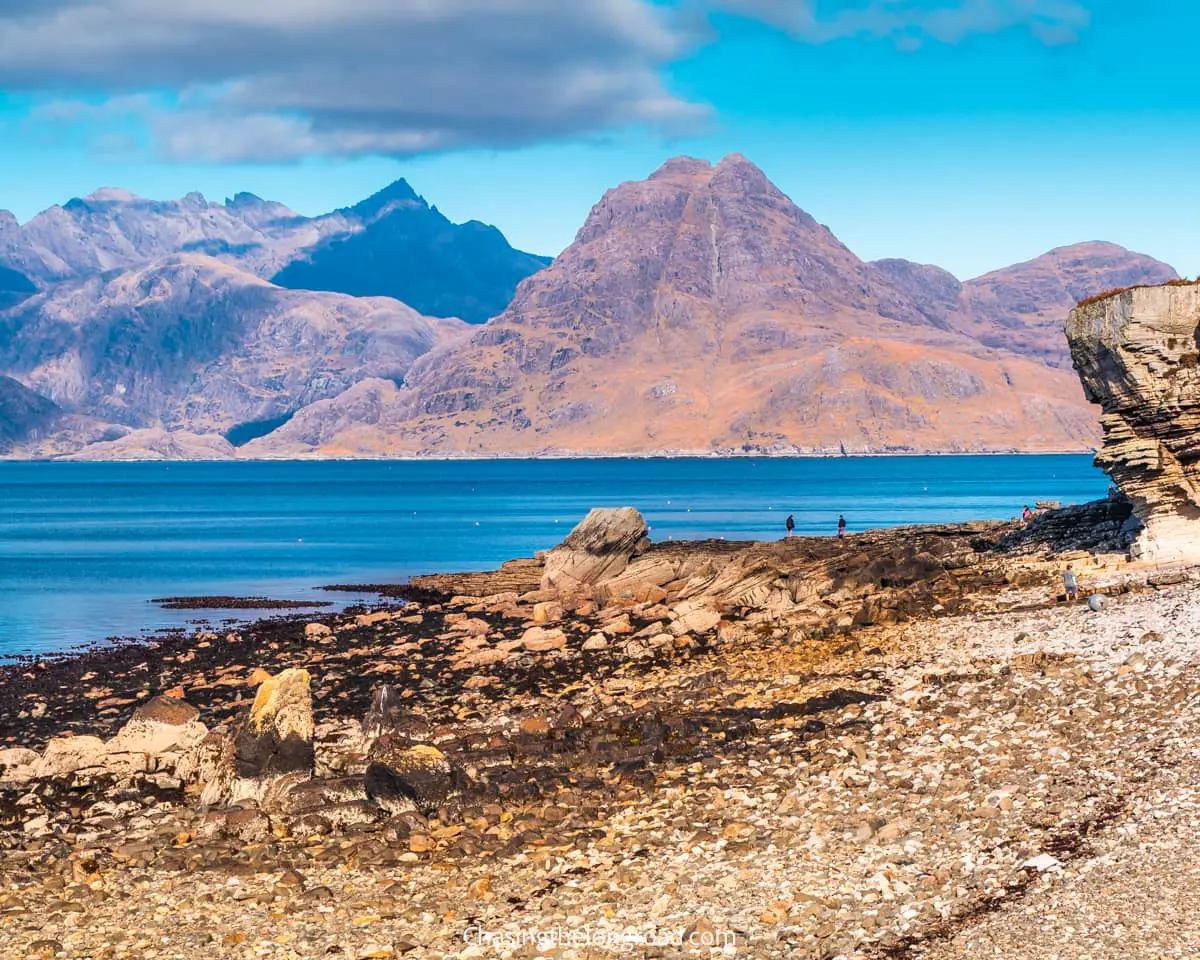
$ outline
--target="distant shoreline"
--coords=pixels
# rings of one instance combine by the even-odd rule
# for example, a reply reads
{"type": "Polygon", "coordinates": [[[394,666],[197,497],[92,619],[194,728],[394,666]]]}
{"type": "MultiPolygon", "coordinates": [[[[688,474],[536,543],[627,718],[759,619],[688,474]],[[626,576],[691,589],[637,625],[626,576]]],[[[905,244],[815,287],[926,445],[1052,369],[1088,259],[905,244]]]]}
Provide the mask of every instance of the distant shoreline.
{"type": "Polygon", "coordinates": [[[0,458],[0,463],[86,463],[90,464],[145,463],[297,463],[320,462],[483,462],[506,461],[519,462],[573,460],[785,460],[916,459],[921,458],[1019,456],[1031,457],[1054,456],[1095,456],[1099,451],[1095,448],[1088,449],[955,451],[822,453],[812,452],[756,453],[653,452],[649,453],[550,453],[531,455],[497,454],[358,456],[327,456],[203,458],[133,458],[97,459],[63,457],[51,458],[0,458]]]}

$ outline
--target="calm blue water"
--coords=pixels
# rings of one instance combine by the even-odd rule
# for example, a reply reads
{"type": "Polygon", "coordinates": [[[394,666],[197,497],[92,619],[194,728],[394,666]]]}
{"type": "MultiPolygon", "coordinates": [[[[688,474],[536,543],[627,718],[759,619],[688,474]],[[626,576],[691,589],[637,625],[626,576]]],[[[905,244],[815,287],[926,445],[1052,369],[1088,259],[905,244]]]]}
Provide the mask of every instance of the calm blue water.
{"type": "Polygon", "coordinates": [[[838,512],[845,513],[851,530],[900,524],[1012,517],[1039,498],[1080,502],[1104,496],[1108,482],[1085,455],[804,459],[207,463],[0,463],[0,654],[50,651],[210,616],[217,621],[230,613],[164,612],[146,601],[157,597],[225,594],[295,599],[331,599],[312,588],[332,582],[395,582],[416,573],[491,568],[503,561],[554,545],[591,506],[633,505],[645,513],[655,539],[717,537],[755,539],[780,537],[787,513],[794,514],[799,534],[832,534],[838,512]]]}

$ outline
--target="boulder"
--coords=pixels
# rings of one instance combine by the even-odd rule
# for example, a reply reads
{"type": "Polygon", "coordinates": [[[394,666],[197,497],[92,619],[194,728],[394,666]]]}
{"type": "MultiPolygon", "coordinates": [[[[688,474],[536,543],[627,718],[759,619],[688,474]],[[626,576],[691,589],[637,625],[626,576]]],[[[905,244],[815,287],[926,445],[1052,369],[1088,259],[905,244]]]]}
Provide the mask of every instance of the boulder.
{"type": "Polygon", "coordinates": [[[582,644],[582,649],[586,651],[594,651],[606,649],[609,645],[609,641],[603,632],[595,632],[582,644]]]}
{"type": "Polygon", "coordinates": [[[556,601],[535,603],[532,615],[533,623],[542,624],[561,620],[564,613],[562,604],[556,601]]]}
{"type": "MultiPolygon", "coordinates": [[[[313,722],[310,674],[304,669],[290,668],[262,682],[247,716],[237,723],[219,750],[215,770],[201,792],[201,803],[206,806],[249,799],[258,800],[266,794],[275,778],[291,775],[311,776],[314,768],[313,722]]],[[[190,771],[193,765],[190,759],[184,767],[190,771]]]]}
{"type": "Polygon", "coordinates": [[[720,621],[720,614],[711,608],[693,606],[681,604],[675,611],[675,618],[669,626],[669,631],[677,637],[687,633],[702,634],[709,632],[715,629],[720,621]]]}
{"type": "Polygon", "coordinates": [[[466,778],[440,750],[428,745],[409,746],[386,735],[373,746],[368,758],[369,762],[364,778],[365,792],[369,799],[393,814],[415,809],[426,815],[434,813],[444,804],[461,793],[466,778]]]}
{"type": "Polygon", "coordinates": [[[620,574],[628,565],[630,560],[648,547],[647,528],[641,513],[633,508],[595,508],[575,527],[563,542],[545,555],[541,589],[567,594],[584,590],[620,574]]]}
{"type": "Polygon", "coordinates": [[[391,685],[383,684],[374,688],[372,692],[372,703],[362,721],[362,732],[364,739],[373,740],[396,730],[403,716],[402,701],[398,690],[391,685]]]}
{"type": "Polygon", "coordinates": [[[16,747],[0,749],[0,781],[23,782],[33,778],[34,768],[41,758],[36,752],[28,748],[16,747]]]}
{"type": "Polygon", "coordinates": [[[1136,556],[1153,561],[1200,560],[1200,286],[1192,283],[1132,288],[1080,303],[1071,313],[1065,326],[1072,358],[1088,399],[1102,407],[1103,447],[1095,459],[1129,499],[1142,528],[1130,551],[1136,556]]]}
{"type": "Polygon", "coordinates": [[[531,652],[543,652],[565,648],[567,644],[566,636],[563,630],[559,628],[546,628],[535,626],[525,631],[522,637],[522,644],[525,650],[531,652]]]}
{"type": "Polygon", "coordinates": [[[103,768],[108,751],[105,742],[94,736],[57,737],[49,741],[38,762],[33,765],[33,775],[37,778],[50,778],[66,776],[83,769],[94,768],[103,768]]]}
{"type": "Polygon", "coordinates": [[[138,756],[171,757],[177,758],[204,738],[208,732],[206,726],[198,720],[199,710],[179,697],[157,696],[136,709],[132,717],[107,744],[108,753],[114,760],[120,755],[128,755],[131,766],[144,768],[137,760],[138,756]]]}
{"type": "Polygon", "coordinates": [[[202,739],[183,752],[175,766],[175,776],[186,784],[207,784],[218,778],[220,771],[224,768],[232,769],[233,761],[232,753],[233,747],[232,740],[227,731],[217,730],[209,733],[202,739]]]}

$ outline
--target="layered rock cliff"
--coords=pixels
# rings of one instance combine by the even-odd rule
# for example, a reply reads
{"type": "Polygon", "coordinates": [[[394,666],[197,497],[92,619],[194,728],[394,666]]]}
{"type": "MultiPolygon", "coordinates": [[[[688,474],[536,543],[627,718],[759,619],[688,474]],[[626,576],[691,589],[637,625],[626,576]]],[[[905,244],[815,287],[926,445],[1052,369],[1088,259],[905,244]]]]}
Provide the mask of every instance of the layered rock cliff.
{"type": "Polygon", "coordinates": [[[1069,316],[1066,330],[1073,360],[1089,400],[1102,406],[1103,447],[1096,459],[1133,503],[1133,511],[1144,527],[1135,544],[1135,553],[1150,560],[1200,559],[1200,285],[1174,284],[1129,289],[1081,303],[1069,316]]]}

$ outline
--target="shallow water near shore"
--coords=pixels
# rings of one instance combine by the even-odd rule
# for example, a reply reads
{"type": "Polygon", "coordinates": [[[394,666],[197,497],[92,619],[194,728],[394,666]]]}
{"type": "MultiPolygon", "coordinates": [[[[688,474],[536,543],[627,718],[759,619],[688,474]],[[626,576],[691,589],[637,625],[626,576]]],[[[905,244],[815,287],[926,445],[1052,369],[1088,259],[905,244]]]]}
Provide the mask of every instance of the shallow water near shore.
{"type": "Polygon", "coordinates": [[[851,532],[872,527],[1010,518],[1039,499],[1078,503],[1104,496],[1108,481],[1086,455],[798,459],[663,459],[182,463],[0,463],[0,656],[61,651],[114,636],[130,636],[198,620],[255,619],[271,611],[163,611],[151,598],[222,595],[320,601],[348,599],[315,589],[326,583],[399,582],[413,574],[489,568],[558,543],[590,507],[631,505],[643,510],[655,539],[774,539],[783,535],[786,515],[794,515],[797,534],[830,535],[843,512],[851,532]]]}

